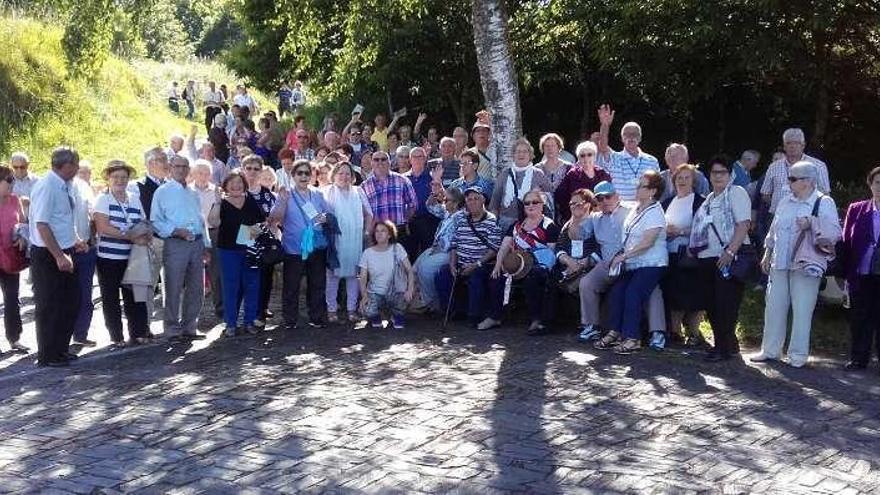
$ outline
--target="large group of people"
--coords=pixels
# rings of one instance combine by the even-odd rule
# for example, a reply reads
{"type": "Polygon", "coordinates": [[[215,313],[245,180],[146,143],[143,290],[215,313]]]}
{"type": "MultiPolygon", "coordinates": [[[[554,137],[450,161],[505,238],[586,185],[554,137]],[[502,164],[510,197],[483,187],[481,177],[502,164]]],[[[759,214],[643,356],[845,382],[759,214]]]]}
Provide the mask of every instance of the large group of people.
{"type": "Polygon", "coordinates": [[[3,289],[6,337],[13,351],[29,352],[20,342],[19,273],[29,266],[34,287],[39,365],[66,366],[76,357],[69,345],[96,345],[88,337],[93,276],[97,272],[106,327],[116,348],[164,339],[174,342],[205,338],[197,326],[208,288],[213,309],[226,325],[222,335],[231,338],[268,330],[275,275],[281,276],[281,327],[292,332],[301,324],[300,298],[304,287],[305,323],[315,328],[363,320],[372,328],[405,329],[409,313],[433,314],[437,322],[464,320],[478,330],[489,330],[516,316],[511,307],[525,307],[528,335],[543,335],[558,327],[561,315],[579,312],[577,338],[597,349],[630,355],[645,346],[660,351],[672,341],[706,348],[705,359],[722,362],[740,353],[735,327],[744,291],[761,283],[759,270],[766,275],[766,306],[763,342],[752,362],[783,359],[796,368],[808,361],[812,317],[822,280],[838,267],[852,298],[852,349],[849,369],[865,368],[880,343],[880,240],[880,167],[868,173],[871,198],[851,204],[841,227],[825,163],[804,153],[805,136],[798,128],[784,131],[782,149],[762,177],[752,176],[761,154],[747,149],[736,162],[718,155],[695,167],[684,144],[671,143],[661,161],[641,149],[642,129],[635,121],[622,124],[620,151],[610,148],[614,111],[606,104],[598,109],[599,130],[569,153],[561,136],[550,132],[538,140],[539,160],[531,141],[521,137],[507,155],[493,145],[489,114],[479,111],[470,132],[457,126],[447,138],[420,113],[413,129],[396,113],[390,123],[381,112],[368,123],[359,107],[341,129],[332,117],[313,130],[297,112],[305,102],[286,84],[279,93],[279,111],[293,115],[288,129],[271,110],[260,115],[243,85],[229,107],[226,96],[211,85],[205,96],[207,139],[198,140],[198,127],[144,153],[145,175],[137,179],[131,165],[115,159],[102,168],[103,186],[89,184],[91,171],[73,148],[60,147],[51,155],[51,169],[39,180],[29,170],[29,157],[17,152],[0,170],[0,283],[3,289]],[[156,286],[161,283],[163,336],[150,332],[156,286]],[[698,330],[704,316],[712,330],[711,347],[698,330]],[[123,314],[128,326],[128,340],[123,333],[123,314]]]}

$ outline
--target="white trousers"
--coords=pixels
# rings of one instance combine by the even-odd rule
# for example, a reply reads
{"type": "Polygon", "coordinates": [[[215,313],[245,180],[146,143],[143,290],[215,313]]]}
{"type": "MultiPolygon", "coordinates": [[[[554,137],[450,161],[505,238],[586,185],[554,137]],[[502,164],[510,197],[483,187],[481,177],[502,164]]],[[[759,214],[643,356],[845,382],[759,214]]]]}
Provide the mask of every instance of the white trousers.
{"type": "Polygon", "coordinates": [[[774,270],[770,271],[765,306],[764,327],[761,350],[762,354],[770,358],[777,359],[781,357],[788,326],[789,308],[792,313],[792,332],[788,348],[788,357],[792,364],[803,365],[808,361],[812,317],[816,302],[821,279],[804,274],[796,270],[774,270]]]}

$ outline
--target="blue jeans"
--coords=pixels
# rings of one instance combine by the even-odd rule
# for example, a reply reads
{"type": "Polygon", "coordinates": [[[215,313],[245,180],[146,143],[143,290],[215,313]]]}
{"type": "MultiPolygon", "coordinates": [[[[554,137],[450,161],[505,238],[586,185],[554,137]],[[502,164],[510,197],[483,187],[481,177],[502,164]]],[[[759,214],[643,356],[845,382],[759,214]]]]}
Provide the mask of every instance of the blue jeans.
{"type": "MultiPolygon", "coordinates": [[[[468,300],[466,305],[468,318],[473,323],[478,323],[487,317],[500,321],[502,308],[505,282],[504,278],[491,279],[491,268],[486,265],[475,270],[467,277],[458,276],[459,279],[464,279],[467,286],[468,300]]],[[[435,285],[441,307],[444,312],[454,289],[453,284],[453,277],[448,267],[444,267],[437,274],[435,278],[435,285]]],[[[453,300],[453,306],[450,310],[450,315],[460,313],[462,305],[453,300]]]]}
{"type": "Polygon", "coordinates": [[[93,293],[93,282],[96,269],[97,259],[97,249],[94,247],[83,253],[75,253],[73,256],[73,261],[76,267],[76,271],[77,279],[80,290],[80,297],[78,314],[74,326],[74,339],[80,341],[87,339],[89,328],[91,324],[94,308],[92,297],[93,293]]]}
{"type": "Polygon", "coordinates": [[[641,335],[640,328],[643,308],[665,272],[665,267],[646,267],[622,272],[619,279],[615,281],[610,293],[609,320],[609,328],[620,331],[625,338],[639,339],[641,335]]]}
{"type": "Polygon", "coordinates": [[[246,256],[245,251],[222,249],[218,248],[217,251],[220,257],[221,284],[223,295],[223,315],[226,326],[234,329],[237,325],[239,310],[242,300],[244,304],[244,325],[252,325],[257,317],[259,302],[260,276],[260,270],[248,267],[245,260],[246,256]]]}

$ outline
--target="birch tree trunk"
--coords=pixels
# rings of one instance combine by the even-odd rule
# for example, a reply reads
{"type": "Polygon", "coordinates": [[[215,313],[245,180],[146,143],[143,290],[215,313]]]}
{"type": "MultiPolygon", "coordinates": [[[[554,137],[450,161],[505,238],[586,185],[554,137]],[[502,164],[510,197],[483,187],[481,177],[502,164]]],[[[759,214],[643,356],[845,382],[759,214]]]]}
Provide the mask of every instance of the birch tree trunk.
{"type": "Polygon", "coordinates": [[[497,166],[506,166],[513,162],[513,145],[522,133],[521,114],[517,76],[510,54],[508,35],[508,17],[504,0],[471,0],[472,14],[471,18],[479,72],[486,108],[491,114],[493,143],[496,148],[498,161],[497,166]]]}

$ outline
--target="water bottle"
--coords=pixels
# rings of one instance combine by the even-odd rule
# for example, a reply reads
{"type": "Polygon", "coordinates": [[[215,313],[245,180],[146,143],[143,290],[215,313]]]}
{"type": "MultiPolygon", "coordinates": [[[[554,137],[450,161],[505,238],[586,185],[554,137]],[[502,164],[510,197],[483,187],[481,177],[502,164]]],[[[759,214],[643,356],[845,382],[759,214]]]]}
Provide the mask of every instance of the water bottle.
{"type": "Polygon", "coordinates": [[[719,269],[720,274],[723,279],[727,280],[731,278],[730,269],[730,265],[726,265],[719,269]]]}

